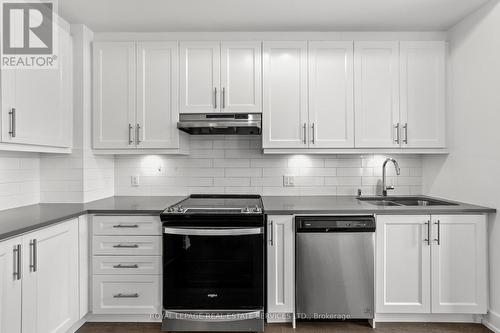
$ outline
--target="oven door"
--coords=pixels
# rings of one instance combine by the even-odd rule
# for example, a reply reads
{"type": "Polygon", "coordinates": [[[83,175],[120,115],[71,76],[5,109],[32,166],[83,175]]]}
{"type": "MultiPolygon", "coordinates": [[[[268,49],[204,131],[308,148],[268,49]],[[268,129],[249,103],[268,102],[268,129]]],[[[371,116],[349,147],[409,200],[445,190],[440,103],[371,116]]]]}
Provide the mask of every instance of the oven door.
{"type": "Polygon", "coordinates": [[[264,300],[264,229],[259,227],[241,228],[194,228],[164,227],[163,236],[163,308],[173,310],[178,309],[225,310],[263,309],[264,300]]]}

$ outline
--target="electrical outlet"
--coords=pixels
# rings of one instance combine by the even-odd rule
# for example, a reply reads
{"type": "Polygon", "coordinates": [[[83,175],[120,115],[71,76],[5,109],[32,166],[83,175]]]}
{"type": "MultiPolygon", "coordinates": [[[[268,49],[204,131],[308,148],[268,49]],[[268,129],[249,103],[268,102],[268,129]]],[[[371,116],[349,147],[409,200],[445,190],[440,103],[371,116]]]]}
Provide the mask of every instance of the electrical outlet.
{"type": "Polygon", "coordinates": [[[291,187],[295,186],[295,176],[285,175],[283,177],[283,186],[286,187],[291,187]]]}
{"type": "Polygon", "coordinates": [[[140,183],[139,176],[137,175],[133,175],[135,176],[131,176],[131,186],[132,186],[136,187],[140,185],[140,183]]]}

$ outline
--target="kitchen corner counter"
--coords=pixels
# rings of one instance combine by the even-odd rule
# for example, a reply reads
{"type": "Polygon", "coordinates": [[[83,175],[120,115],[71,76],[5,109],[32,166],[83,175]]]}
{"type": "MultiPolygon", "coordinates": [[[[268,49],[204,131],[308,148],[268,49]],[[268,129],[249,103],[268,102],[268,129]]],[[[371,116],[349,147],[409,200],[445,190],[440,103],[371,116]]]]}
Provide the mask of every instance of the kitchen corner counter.
{"type": "Polygon", "coordinates": [[[159,196],[137,197],[118,196],[98,200],[83,204],[73,203],[53,203],[30,205],[17,208],[0,211],[0,241],[5,239],[10,238],[38,229],[86,214],[130,214],[157,215],[167,207],[185,198],[184,196],[159,196]]]}
{"type": "MultiPolygon", "coordinates": [[[[384,214],[388,215],[403,214],[448,214],[471,213],[496,213],[495,209],[458,202],[445,199],[439,199],[457,204],[450,206],[376,206],[369,203],[358,200],[356,196],[263,196],[265,213],[269,215],[285,215],[308,214],[384,214]]],[[[438,199],[438,198],[426,196],[420,196],[431,199],[438,199]]]]}

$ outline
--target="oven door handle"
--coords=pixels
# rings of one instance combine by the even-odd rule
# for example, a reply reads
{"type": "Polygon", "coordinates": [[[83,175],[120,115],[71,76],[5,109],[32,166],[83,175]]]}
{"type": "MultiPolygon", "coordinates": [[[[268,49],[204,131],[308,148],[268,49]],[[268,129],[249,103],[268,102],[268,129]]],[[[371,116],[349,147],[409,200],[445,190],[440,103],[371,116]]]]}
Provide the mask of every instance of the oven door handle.
{"type": "Polygon", "coordinates": [[[181,235],[202,236],[231,236],[252,235],[263,234],[264,231],[263,228],[249,228],[217,229],[209,229],[201,228],[203,229],[187,228],[180,228],[164,227],[163,232],[165,234],[181,235]]]}
{"type": "Polygon", "coordinates": [[[260,318],[262,315],[262,311],[245,312],[239,313],[234,313],[225,315],[221,314],[214,315],[208,314],[186,313],[180,312],[176,312],[164,310],[164,314],[166,318],[170,319],[174,319],[191,321],[214,322],[227,322],[254,319],[260,318]]]}

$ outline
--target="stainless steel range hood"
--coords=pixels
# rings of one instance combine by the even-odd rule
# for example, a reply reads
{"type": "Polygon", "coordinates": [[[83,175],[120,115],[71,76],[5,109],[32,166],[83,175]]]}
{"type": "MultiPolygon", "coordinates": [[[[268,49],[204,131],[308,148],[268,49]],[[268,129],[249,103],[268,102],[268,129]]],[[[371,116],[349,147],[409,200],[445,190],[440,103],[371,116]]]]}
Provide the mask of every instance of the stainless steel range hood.
{"type": "Polygon", "coordinates": [[[177,124],[177,128],[187,133],[194,135],[260,135],[262,122],[261,114],[241,114],[217,113],[215,114],[180,114],[179,121],[177,124]]]}

